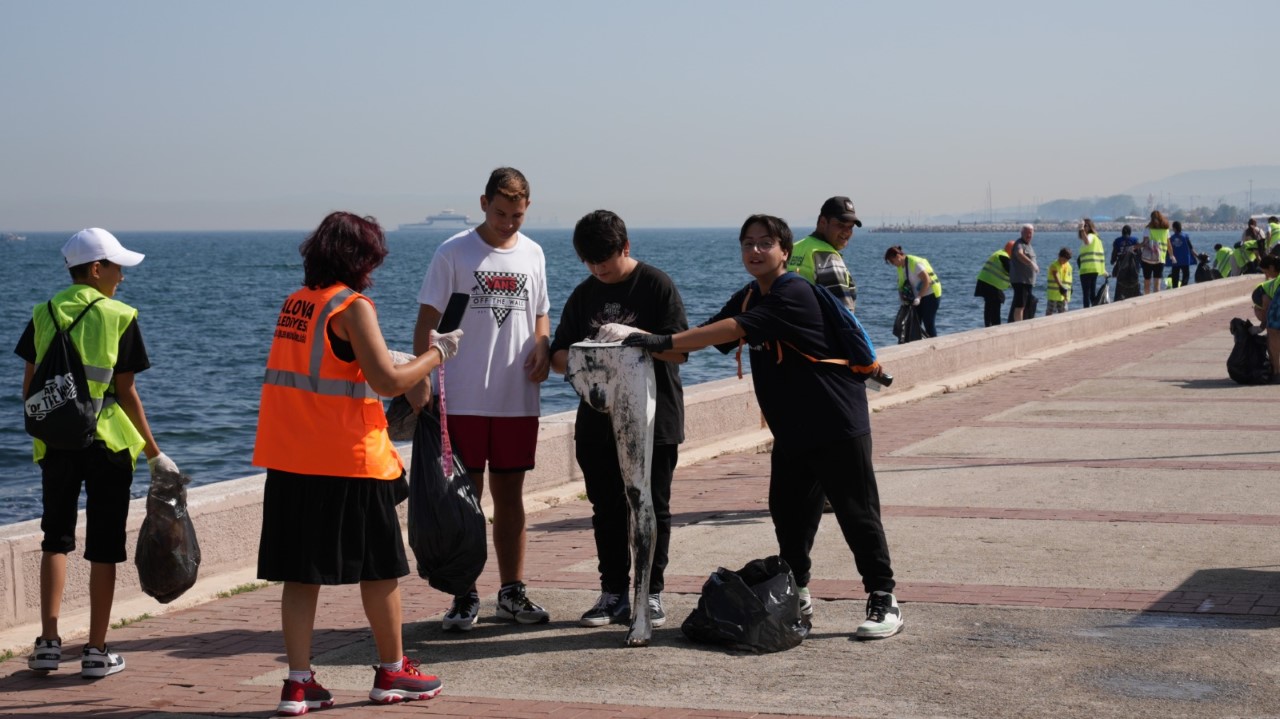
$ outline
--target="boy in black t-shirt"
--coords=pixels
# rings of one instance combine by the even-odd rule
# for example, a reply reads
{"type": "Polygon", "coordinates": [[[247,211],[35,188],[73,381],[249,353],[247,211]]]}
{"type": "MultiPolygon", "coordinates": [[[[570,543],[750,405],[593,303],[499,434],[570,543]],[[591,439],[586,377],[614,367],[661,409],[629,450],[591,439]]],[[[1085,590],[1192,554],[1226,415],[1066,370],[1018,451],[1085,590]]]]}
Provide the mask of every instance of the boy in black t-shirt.
{"type": "Polygon", "coordinates": [[[784,221],[773,216],[755,215],[745,221],[739,237],[744,267],[756,279],[733,296],[716,315],[699,327],[673,335],[633,333],[622,342],[657,352],[695,350],[714,345],[727,353],[742,341],[749,345],[752,379],[759,406],[774,436],[769,487],[769,509],[782,558],[790,565],[800,589],[801,614],[812,615],[813,607],[808,587],[811,567],[810,553],[822,515],[824,495],[830,502],[868,596],[865,619],[854,635],[860,639],[880,639],[895,635],[902,627],[901,611],[892,592],[895,587],[872,462],[872,446],[864,376],[854,374],[848,366],[817,361],[839,358],[833,328],[827,325],[814,291],[822,291],[785,269],[792,247],[792,233],[784,221]]]}
{"type": "MultiPolygon", "coordinates": [[[[583,217],[574,228],[573,241],[576,252],[592,274],[577,286],[566,302],[550,348],[552,370],[565,373],[570,345],[585,340],[615,341],[636,330],[670,335],[688,328],[681,296],[666,273],[633,258],[623,220],[611,211],[598,210],[583,217]]],[[[602,591],[595,605],[580,618],[580,625],[593,627],[629,622],[631,610],[628,592],[630,582],[629,509],[618,459],[610,417],[580,401],[575,422],[575,451],[592,507],[592,519],[602,591]]],[[[657,524],[650,584],[650,618],[654,628],[666,622],[661,599],[671,531],[670,493],[679,444],[684,440],[683,394],[678,367],[688,356],[678,352],[655,353],[656,401],[651,486],[657,524]]]]}

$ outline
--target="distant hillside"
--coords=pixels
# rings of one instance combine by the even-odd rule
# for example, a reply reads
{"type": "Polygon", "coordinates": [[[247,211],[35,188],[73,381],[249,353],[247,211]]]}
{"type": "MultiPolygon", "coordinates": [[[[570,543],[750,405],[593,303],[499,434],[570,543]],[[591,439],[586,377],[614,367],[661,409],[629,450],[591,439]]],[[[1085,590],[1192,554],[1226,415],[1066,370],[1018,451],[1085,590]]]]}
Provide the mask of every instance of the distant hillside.
{"type": "Polygon", "coordinates": [[[1252,201],[1254,205],[1280,203],[1280,165],[1258,165],[1208,170],[1190,171],[1133,186],[1125,192],[1132,195],[1140,206],[1145,206],[1148,196],[1154,197],[1158,203],[1167,202],[1184,207],[1199,206],[1215,207],[1222,203],[1246,208],[1250,200],[1250,181],[1252,181],[1252,201]]]}

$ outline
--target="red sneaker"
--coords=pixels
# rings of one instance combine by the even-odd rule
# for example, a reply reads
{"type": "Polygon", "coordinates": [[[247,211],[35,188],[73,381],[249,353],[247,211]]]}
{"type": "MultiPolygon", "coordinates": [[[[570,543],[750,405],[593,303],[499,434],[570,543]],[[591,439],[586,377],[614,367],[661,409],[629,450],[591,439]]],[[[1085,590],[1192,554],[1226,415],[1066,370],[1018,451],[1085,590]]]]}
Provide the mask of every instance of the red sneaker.
{"type": "Polygon", "coordinates": [[[282,716],[299,716],[305,714],[310,710],[316,710],[328,708],[334,705],[333,695],[316,681],[314,671],[306,682],[297,682],[286,679],[281,694],[281,698],[276,712],[282,716]]]}
{"type": "Polygon", "coordinates": [[[439,694],[442,688],[442,683],[436,676],[424,674],[417,669],[421,663],[404,656],[402,670],[398,672],[389,672],[376,665],[375,684],[369,695],[372,701],[385,704],[406,701],[430,699],[439,694]]]}

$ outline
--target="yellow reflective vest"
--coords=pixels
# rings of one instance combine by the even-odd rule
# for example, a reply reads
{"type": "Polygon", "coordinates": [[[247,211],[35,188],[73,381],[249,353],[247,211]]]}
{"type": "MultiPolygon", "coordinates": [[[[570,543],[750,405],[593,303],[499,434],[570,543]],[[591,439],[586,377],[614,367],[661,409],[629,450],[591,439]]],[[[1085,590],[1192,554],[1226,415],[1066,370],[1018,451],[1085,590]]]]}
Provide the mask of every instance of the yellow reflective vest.
{"type": "Polygon", "coordinates": [[[942,288],[936,274],[927,260],[916,256],[907,255],[903,266],[897,267],[898,285],[900,291],[906,289],[914,294],[918,293],[921,283],[917,281],[918,275],[922,272],[926,273],[930,281],[931,293],[939,299],[942,295],[942,288]],[[912,280],[909,286],[907,281],[908,271],[912,280]]]}
{"type": "Polygon", "coordinates": [[[1095,233],[1090,233],[1087,237],[1087,242],[1082,243],[1078,260],[1080,274],[1102,274],[1105,270],[1105,254],[1101,240],[1095,233]]]}
{"type": "MultiPolygon", "coordinates": [[[[128,450],[134,464],[146,442],[115,399],[114,368],[122,335],[138,314],[135,309],[124,303],[107,297],[89,285],[74,284],[52,297],[53,309],[60,327],[66,328],[85,307],[96,299],[100,299],[78,324],[70,330],[70,339],[81,355],[91,397],[99,408],[95,439],[102,441],[110,452],[128,450]]],[[[51,343],[56,331],[45,302],[34,305],[32,317],[37,364],[42,360],[51,343]]],[[[33,438],[33,454],[35,463],[43,459],[47,449],[42,441],[33,438]]]]}
{"type": "Polygon", "coordinates": [[[1008,268],[1009,254],[1002,249],[989,256],[977,276],[977,280],[990,285],[1002,291],[1009,289],[1011,285],[1008,268]]]}
{"type": "Polygon", "coordinates": [[[1051,263],[1047,275],[1047,300],[1052,301],[1058,301],[1069,302],[1072,290],[1073,273],[1071,264],[1059,259],[1051,263]]]}

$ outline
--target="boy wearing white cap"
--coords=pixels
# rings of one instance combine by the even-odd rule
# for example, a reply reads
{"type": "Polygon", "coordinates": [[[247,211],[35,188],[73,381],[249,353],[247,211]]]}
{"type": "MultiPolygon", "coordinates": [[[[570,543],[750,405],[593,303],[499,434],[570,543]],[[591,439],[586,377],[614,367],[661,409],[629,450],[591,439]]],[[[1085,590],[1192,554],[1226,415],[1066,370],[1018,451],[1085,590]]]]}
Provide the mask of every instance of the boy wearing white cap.
{"type": "Polygon", "coordinates": [[[34,459],[41,467],[43,497],[40,590],[42,631],[27,662],[32,671],[58,670],[62,657],[58,622],[65,583],[67,554],[74,549],[80,487],[85,485],[87,522],[84,554],[89,563],[90,629],[81,657],[81,676],[88,678],[104,677],[125,669],[124,658],[108,651],[105,640],[113,601],[117,564],[126,560],[125,531],[133,472],[138,453],[145,453],[152,471],[179,471],[154,441],[134,381],[134,374],[150,367],[134,308],[113,298],[123,277],[123,268],[139,265],[144,255],[126,249],[112,234],[98,227],[76,232],[61,250],[73,283],[50,300],[35,305],[32,316],[14,352],[26,361],[23,382],[23,399],[43,391],[31,385],[35,370],[59,329],[67,331],[83,362],[87,384],[98,417],[92,443],[84,449],[54,448],[35,438],[34,459]]]}

